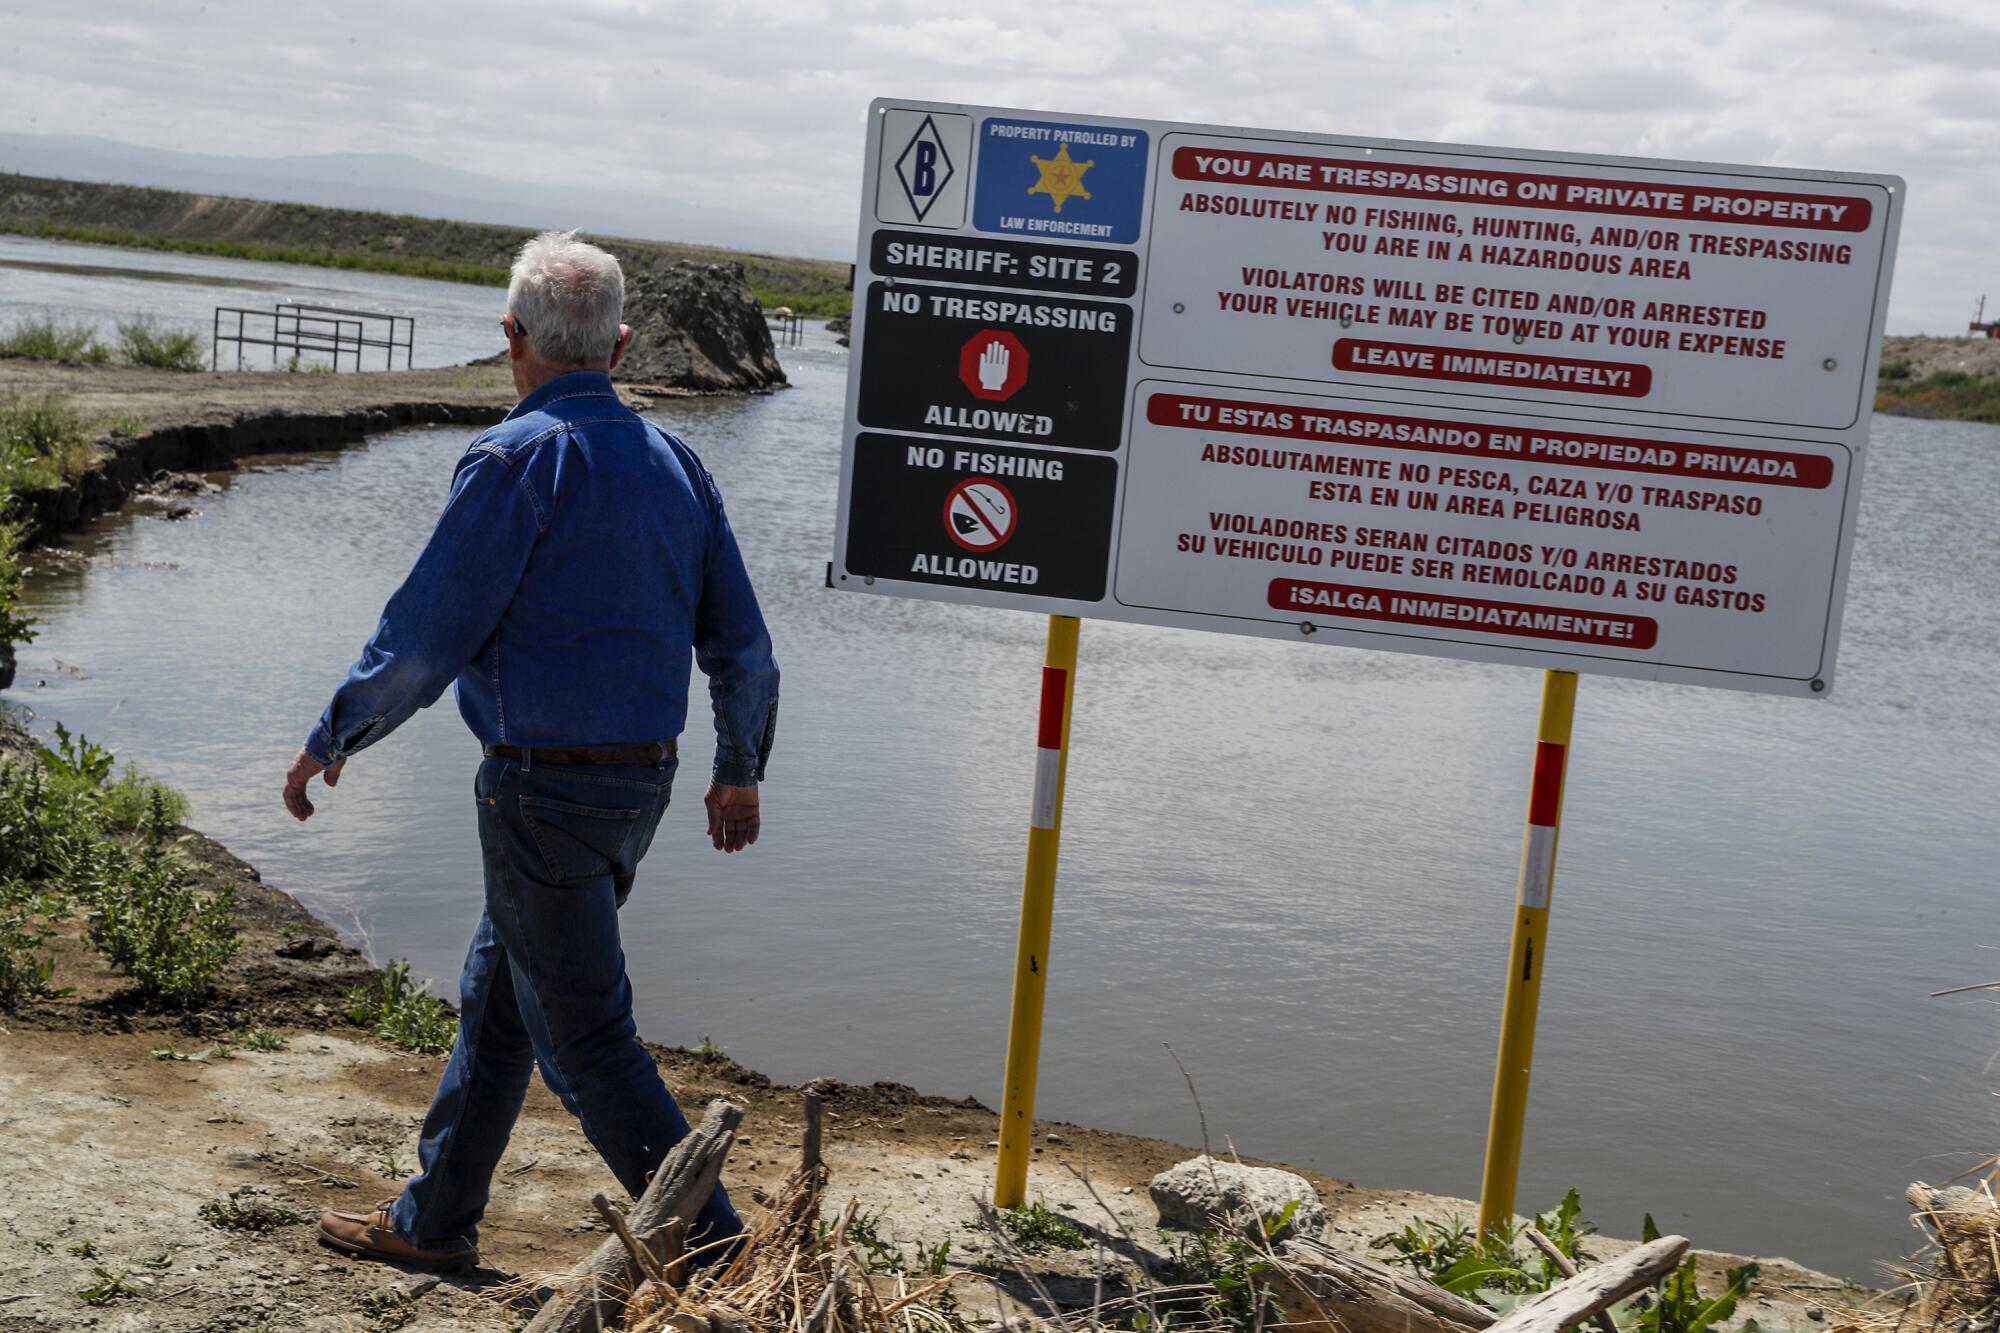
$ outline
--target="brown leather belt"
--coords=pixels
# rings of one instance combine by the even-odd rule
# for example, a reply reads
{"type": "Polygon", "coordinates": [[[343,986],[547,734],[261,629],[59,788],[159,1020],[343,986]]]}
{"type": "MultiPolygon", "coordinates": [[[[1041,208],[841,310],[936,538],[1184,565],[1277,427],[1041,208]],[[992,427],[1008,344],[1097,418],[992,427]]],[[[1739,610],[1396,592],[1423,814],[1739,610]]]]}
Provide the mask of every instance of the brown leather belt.
{"type": "Polygon", "coordinates": [[[484,744],[482,748],[484,755],[514,760],[526,766],[536,762],[551,764],[615,764],[636,765],[657,763],[677,756],[677,740],[669,740],[627,745],[568,747],[520,747],[508,745],[484,744]]]}

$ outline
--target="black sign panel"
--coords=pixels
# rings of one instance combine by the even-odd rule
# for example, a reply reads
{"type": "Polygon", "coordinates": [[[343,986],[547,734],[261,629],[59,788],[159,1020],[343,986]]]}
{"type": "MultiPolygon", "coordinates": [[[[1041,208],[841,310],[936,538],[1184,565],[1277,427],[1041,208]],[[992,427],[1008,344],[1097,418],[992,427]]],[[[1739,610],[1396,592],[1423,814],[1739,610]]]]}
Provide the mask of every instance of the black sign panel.
{"type": "Polygon", "coordinates": [[[860,434],[855,441],[846,560],[848,574],[1094,601],[1105,594],[1118,465],[1111,458],[1020,449],[967,441],[860,434]]]}
{"type": "Polygon", "coordinates": [[[873,235],[870,266],[873,273],[887,277],[922,279],[1010,289],[1029,289],[1083,296],[1129,298],[1136,292],[1138,263],[1134,252],[957,235],[925,234],[882,230],[873,235]]]}
{"type": "Polygon", "coordinates": [[[858,410],[859,423],[866,427],[959,434],[1030,444],[1106,450],[1119,448],[1134,311],[1129,305],[877,281],[868,290],[858,410]]]}

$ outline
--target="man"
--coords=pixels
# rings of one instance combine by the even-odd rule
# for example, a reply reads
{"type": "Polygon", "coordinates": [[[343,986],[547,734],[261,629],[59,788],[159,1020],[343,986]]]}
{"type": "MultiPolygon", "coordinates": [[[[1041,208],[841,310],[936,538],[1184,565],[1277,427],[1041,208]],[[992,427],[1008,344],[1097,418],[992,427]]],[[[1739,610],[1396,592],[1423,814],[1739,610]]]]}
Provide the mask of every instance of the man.
{"type": "MultiPolygon", "coordinates": [[[[715,484],[687,446],[622,405],[608,378],[629,342],[618,261],[569,233],[545,233],[524,245],[512,269],[504,327],[519,404],[460,457],[439,526],[287,774],[283,800],[297,820],[313,815],[306,784],[316,775],[335,787],[349,758],[434,701],[455,677],[460,711],[485,751],[474,786],[485,881],[484,905],[460,981],[460,1031],[422,1129],[419,1175],[371,1214],[326,1212],[321,1239],[353,1254],[439,1271],[471,1267],[489,1187],[536,1065],[623,1186],[635,1195],[689,1125],[637,1037],[616,918],[669,799],[687,706],[689,653],[708,677],[718,745],[706,800],[711,845],[732,854],[759,839],[759,791],[776,718],[778,674],[765,626],[715,484]]],[[[725,1242],[743,1227],[720,1186],[690,1231],[692,1244],[725,1242]]]]}

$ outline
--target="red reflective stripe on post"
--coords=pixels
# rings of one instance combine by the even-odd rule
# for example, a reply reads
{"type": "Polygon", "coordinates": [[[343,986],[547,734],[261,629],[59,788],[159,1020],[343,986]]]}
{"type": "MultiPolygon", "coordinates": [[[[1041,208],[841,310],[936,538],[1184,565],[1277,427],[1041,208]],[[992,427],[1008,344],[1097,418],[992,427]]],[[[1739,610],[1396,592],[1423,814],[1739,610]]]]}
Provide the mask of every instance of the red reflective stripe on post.
{"type": "Polygon", "coordinates": [[[1567,747],[1556,743],[1539,741],[1533,771],[1528,823],[1552,827],[1557,824],[1560,808],[1567,747]]]}
{"type": "Polygon", "coordinates": [[[1043,672],[1037,745],[1042,749],[1059,750],[1062,744],[1062,727],[1068,674],[1061,668],[1045,667],[1043,672]]]}

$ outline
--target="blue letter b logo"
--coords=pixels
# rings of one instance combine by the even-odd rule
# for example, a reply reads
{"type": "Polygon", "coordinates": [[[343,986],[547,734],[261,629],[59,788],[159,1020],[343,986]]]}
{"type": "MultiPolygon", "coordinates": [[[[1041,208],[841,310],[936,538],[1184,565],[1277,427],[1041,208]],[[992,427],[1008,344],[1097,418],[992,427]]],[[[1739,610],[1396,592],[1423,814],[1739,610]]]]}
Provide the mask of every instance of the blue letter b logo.
{"type": "Polygon", "coordinates": [[[912,192],[919,196],[931,196],[937,188],[935,166],[937,155],[936,145],[928,140],[919,140],[914,146],[916,151],[912,187],[912,192]]]}

